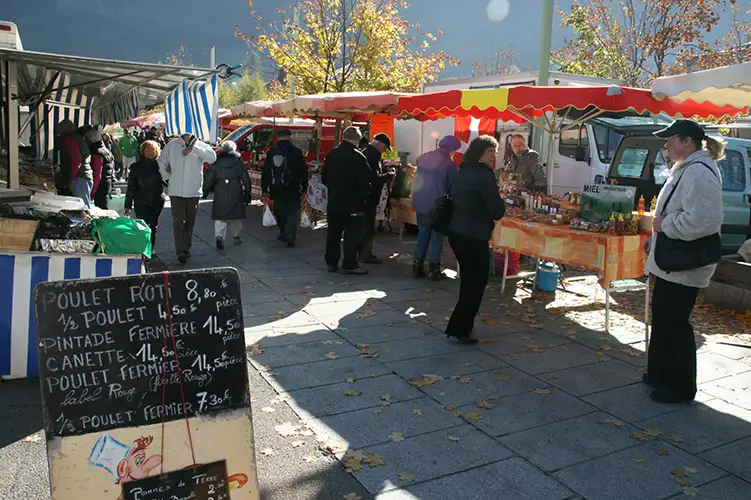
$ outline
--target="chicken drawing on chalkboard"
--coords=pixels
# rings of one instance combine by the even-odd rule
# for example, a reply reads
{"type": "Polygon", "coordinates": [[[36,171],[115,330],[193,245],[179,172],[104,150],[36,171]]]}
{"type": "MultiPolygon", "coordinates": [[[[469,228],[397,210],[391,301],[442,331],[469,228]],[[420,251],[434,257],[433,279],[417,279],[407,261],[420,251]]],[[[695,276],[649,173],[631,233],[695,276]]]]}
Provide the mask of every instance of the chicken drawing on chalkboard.
{"type": "MultiPolygon", "coordinates": [[[[103,468],[112,474],[116,484],[120,484],[149,477],[154,470],[162,464],[163,459],[160,454],[150,452],[149,448],[153,441],[153,436],[144,436],[137,438],[131,447],[112,437],[109,433],[104,433],[93,446],[89,461],[90,466],[103,468]]],[[[248,482],[248,475],[240,473],[228,477],[230,489],[240,489],[248,482]]],[[[190,467],[196,464],[191,464],[186,467],[190,467]]]]}

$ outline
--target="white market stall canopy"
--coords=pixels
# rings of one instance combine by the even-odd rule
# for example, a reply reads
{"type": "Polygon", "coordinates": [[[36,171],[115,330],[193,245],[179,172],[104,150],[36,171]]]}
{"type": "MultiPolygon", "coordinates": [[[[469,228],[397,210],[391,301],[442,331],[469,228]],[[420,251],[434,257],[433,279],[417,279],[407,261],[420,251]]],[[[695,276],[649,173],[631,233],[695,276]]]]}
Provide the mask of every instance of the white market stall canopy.
{"type": "Polygon", "coordinates": [[[108,124],[127,120],[136,117],[142,109],[163,102],[167,94],[183,81],[201,79],[216,74],[217,70],[201,68],[121,61],[0,48],[0,59],[18,63],[18,99],[20,104],[33,104],[42,96],[48,96],[44,103],[91,110],[93,123],[108,124]]]}
{"type": "Polygon", "coordinates": [[[751,61],[739,64],[685,74],[657,78],[653,83],[651,89],[653,97],[661,100],[667,97],[680,102],[691,100],[699,104],[707,102],[721,106],[730,105],[738,108],[751,106],[751,61]]]}

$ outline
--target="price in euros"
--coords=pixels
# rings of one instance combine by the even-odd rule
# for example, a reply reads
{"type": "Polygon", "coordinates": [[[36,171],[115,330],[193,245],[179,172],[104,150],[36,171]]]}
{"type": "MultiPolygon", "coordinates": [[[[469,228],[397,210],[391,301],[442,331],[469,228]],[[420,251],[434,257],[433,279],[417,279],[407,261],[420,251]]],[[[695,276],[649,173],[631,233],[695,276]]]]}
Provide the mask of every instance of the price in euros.
{"type": "Polygon", "coordinates": [[[229,333],[240,328],[240,321],[232,319],[228,319],[224,325],[225,326],[220,326],[217,316],[210,316],[204,323],[202,327],[208,330],[209,335],[220,335],[224,333],[229,333]]]}
{"type": "Polygon", "coordinates": [[[231,401],[231,397],[228,388],[223,395],[218,395],[206,392],[198,392],[197,395],[199,399],[198,401],[199,407],[199,412],[215,407],[222,405],[228,405],[231,401]]]}
{"type": "Polygon", "coordinates": [[[211,299],[216,298],[217,294],[213,291],[209,289],[204,289],[202,295],[199,289],[197,281],[193,279],[189,279],[185,284],[187,292],[187,299],[192,302],[196,302],[200,304],[203,299],[211,299]]]}

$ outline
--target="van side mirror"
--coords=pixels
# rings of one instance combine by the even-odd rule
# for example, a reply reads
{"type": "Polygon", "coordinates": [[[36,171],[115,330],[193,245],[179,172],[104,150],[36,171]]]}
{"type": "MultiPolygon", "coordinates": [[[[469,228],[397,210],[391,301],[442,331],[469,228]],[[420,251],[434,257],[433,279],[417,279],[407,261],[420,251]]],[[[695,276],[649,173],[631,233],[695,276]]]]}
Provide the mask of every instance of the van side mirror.
{"type": "Polygon", "coordinates": [[[575,161],[588,161],[588,159],[586,156],[586,151],[585,147],[581,146],[577,146],[575,152],[575,161]]]}

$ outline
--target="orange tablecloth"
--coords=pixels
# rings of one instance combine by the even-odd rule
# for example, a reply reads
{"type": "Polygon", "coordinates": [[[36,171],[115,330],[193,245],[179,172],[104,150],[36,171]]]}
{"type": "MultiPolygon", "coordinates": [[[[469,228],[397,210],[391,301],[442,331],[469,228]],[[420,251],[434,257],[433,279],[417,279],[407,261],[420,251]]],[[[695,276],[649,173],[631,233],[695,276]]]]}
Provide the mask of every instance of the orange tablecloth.
{"type": "Polygon", "coordinates": [[[490,243],[495,249],[513,251],[563,264],[589,269],[598,272],[599,282],[604,289],[613,281],[644,276],[646,256],[642,249],[643,243],[648,236],[643,234],[631,236],[616,236],[573,229],[565,226],[554,226],[527,222],[520,219],[506,217],[497,222],[490,243]]]}
{"type": "Polygon", "coordinates": [[[390,199],[390,206],[391,210],[390,215],[390,220],[395,221],[417,225],[416,213],[413,206],[411,198],[390,199]]]}

